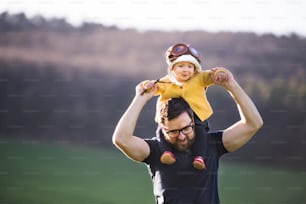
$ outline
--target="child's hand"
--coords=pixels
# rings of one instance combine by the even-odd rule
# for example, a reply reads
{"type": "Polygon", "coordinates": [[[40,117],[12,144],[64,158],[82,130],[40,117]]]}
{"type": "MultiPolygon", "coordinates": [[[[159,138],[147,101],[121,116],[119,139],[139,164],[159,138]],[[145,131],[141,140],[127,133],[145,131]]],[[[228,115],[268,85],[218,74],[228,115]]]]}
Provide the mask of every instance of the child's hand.
{"type": "Polygon", "coordinates": [[[211,75],[212,78],[215,83],[218,84],[226,82],[229,80],[229,76],[228,72],[225,68],[221,67],[214,67],[216,68],[212,68],[211,71],[212,72],[211,75]]]}

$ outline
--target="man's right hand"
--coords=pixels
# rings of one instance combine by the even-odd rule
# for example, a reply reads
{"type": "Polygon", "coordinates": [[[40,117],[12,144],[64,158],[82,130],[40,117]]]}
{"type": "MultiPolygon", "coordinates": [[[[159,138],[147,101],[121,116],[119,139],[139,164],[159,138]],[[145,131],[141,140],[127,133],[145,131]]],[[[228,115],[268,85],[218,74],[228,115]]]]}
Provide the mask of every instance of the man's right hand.
{"type": "Polygon", "coordinates": [[[157,89],[157,87],[156,83],[154,83],[155,81],[146,80],[141,82],[136,86],[136,95],[140,95],[148,97],[148,99],[149,99],[154,96],[155,93],[157,89]]]}

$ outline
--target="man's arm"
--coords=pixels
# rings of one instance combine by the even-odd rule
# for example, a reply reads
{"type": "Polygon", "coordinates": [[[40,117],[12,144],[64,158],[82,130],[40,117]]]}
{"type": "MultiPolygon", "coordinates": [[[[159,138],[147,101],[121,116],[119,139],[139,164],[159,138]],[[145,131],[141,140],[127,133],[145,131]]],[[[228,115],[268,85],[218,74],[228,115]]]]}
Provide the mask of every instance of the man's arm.
{"type": "Polygon", "coordinates": [[[237,105],[237,106],[241,120],[237,122],[225,130],[224,130],[222,138],[223,143],[226,150],[230,152],[234,151],[238,149],[248,142],[253,136],[263,125],[263,121],[255,105],[249,97],[236,81],[231,73],[228,71],[228,80],[221,82],[216,82],[216,83],[226,88],[230,94],[237,105]]]}
{"type": "Polygon", "coordinates": [[[147,102],[149,100],[153,97],[155,90],[156,92],[156,87],[153,87],[153,90],[148,93],[146,92],[143,93],[144,89],[144,83],[141,83],[136,86],[136,92],[135,96],[133,100],[119,121],[114,131],[112,139],[115,146],[120,150],[128,157],[133,160],[138,161],[142,161],[147,158],[150,152],[149,145],[141,138],[134,136],[134,132],[138,118],[143,108],[147,102]]]}

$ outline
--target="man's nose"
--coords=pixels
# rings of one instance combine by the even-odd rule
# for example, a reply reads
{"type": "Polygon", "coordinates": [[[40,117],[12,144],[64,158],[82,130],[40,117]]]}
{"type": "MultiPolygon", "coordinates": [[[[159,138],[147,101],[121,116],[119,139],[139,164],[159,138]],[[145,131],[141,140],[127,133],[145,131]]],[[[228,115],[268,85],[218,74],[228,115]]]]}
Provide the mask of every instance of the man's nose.
{"type": "Polygon", "coordinates": [[[183,140],[186,138],[186,135],[183,134],[181,130],[179,133],[178,139],[183,140]]]}

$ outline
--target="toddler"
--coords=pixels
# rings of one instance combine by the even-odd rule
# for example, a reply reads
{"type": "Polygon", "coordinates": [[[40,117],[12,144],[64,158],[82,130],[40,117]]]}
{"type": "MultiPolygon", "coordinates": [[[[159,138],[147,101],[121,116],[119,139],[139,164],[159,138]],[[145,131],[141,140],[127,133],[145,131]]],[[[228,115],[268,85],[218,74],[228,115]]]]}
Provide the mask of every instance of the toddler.
{"type": "MultiPolygon", "coordinates": [[[[206,97],[206,88],[214,84],[214,81],[222,81],[227,80],[228,76],[225,69],[219,68],[214,68],[210,70],[202,70],[201,63],[198,52],[188,44],[180,43],[169,47],[165,54],[167,65],[168,63],[167,75],[155,81],[146,81],[144,85],[145,91],[149,91],[153,86],[157,86],[157,90],[154,95],[159,95],[157,105],[158,107],[159,102],[170,98],[181,97],[185,99],[192,109],[194,113],[194,125],[191,125],[188,130],[193,128],[195,132],[195,141],[191,148],[194,156],[193,167],[200,170],[206,169],[205,159],[207,158],[207,138],[206,136],[209,129],[209,124],[207,120],[213,113],[212,109],[206,97]],[[197,135],[202,135],[198,137],[197,135]]],[[[176,158],[172,153],[171,147],[167,143],[163,136],[160,136],[162,154],[160,158],[161,163],[170,165],[176,162],[176,158]]],[[[177,138],[180,134],[184,134],[184,130],[168,133],[169,137],[177,138]]],[[[159,127],[157,131],[161,131],[159,127]]]]}

